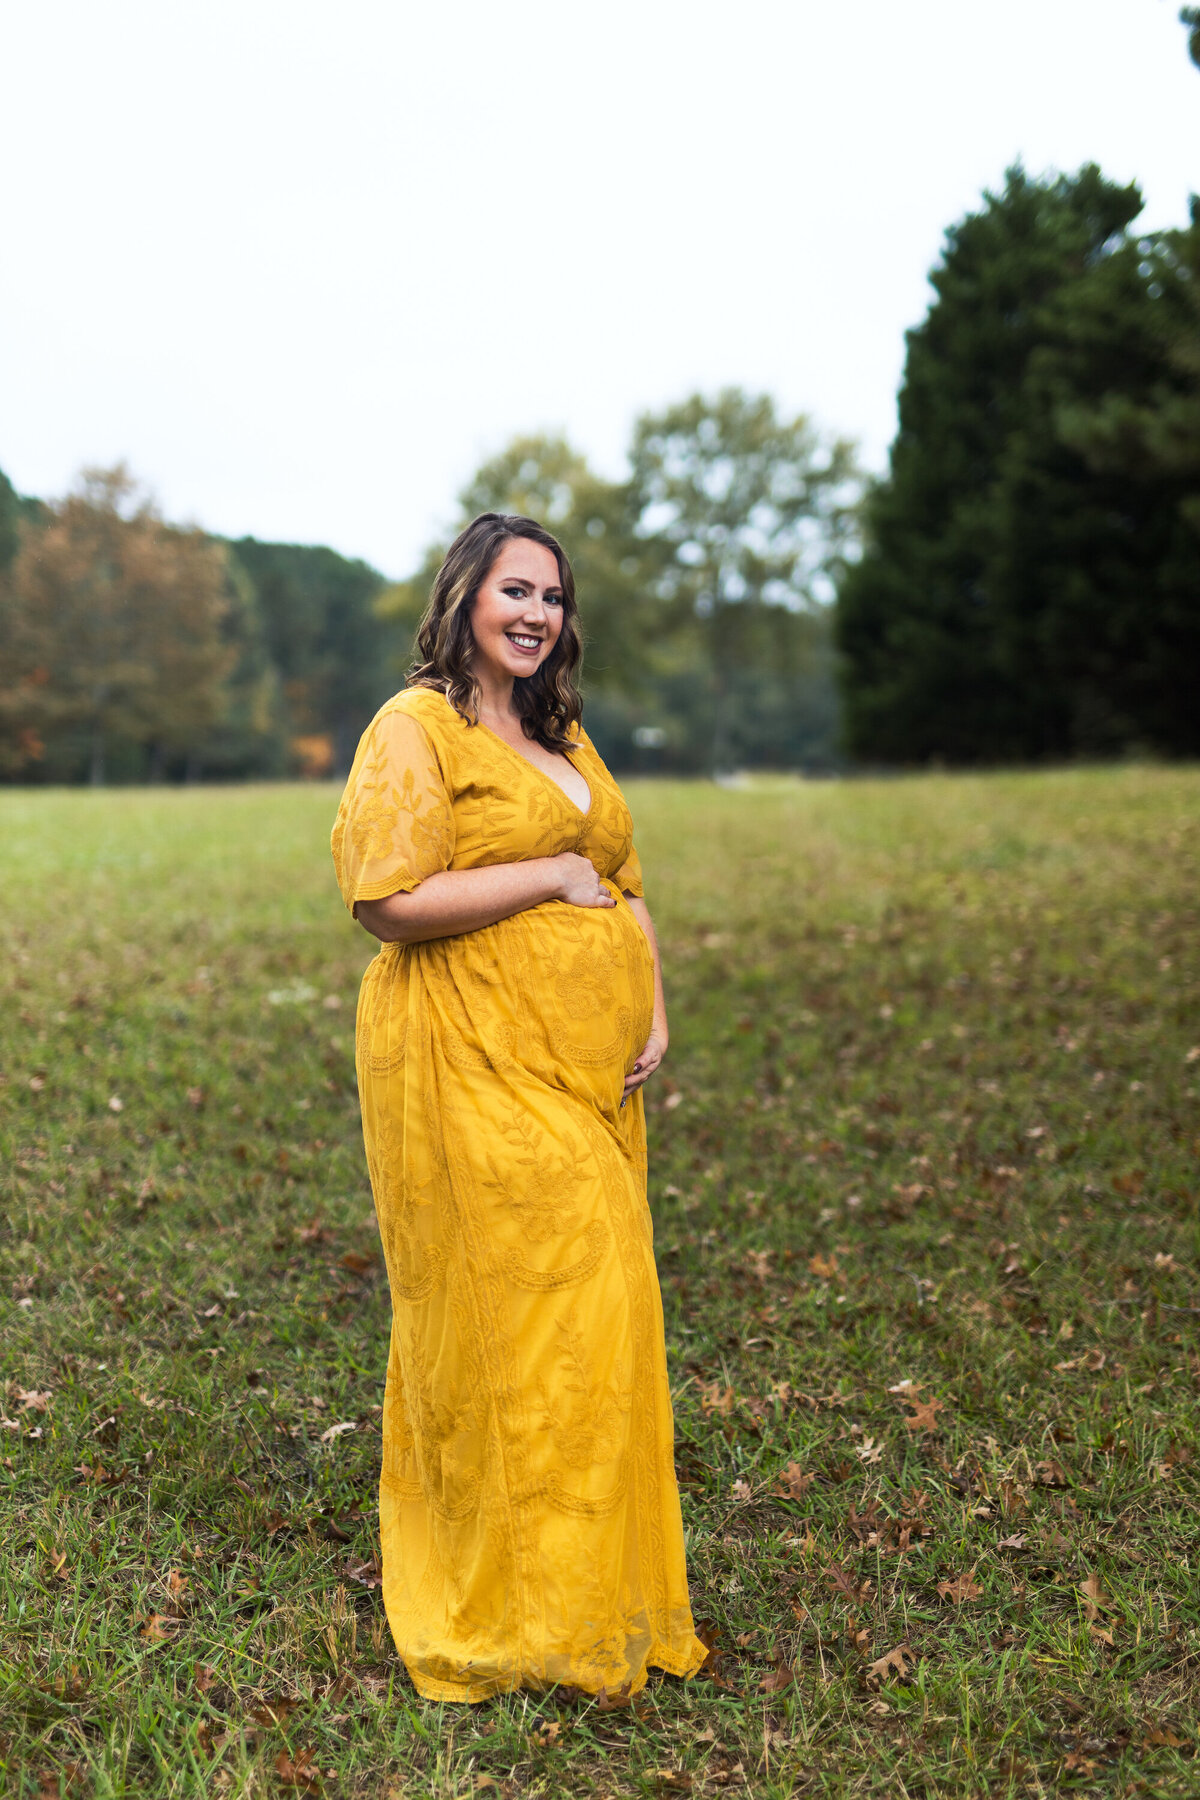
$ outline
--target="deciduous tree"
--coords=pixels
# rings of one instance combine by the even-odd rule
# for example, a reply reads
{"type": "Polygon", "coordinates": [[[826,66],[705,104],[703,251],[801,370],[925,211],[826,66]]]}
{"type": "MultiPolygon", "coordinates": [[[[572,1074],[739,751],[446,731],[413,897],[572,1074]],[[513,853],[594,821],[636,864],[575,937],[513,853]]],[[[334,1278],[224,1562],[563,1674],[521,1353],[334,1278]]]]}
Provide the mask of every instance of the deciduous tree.
{"type": "Polygon", "coordinates": [[[221,714],[223,682],[231,661],[220,632],[227,604],[224,550],[199,531],[168,527],[122,466],[86,471],[76,492],[47,510],[44,523],[22,526],[19,547],[9,572],[4,600],[6,648],[0,702],[10,768],[48,731],[82,733],[86,740],[89,780],[103,783],[109,750],[116,740],[166,752],[190,747],[221,714]]]}

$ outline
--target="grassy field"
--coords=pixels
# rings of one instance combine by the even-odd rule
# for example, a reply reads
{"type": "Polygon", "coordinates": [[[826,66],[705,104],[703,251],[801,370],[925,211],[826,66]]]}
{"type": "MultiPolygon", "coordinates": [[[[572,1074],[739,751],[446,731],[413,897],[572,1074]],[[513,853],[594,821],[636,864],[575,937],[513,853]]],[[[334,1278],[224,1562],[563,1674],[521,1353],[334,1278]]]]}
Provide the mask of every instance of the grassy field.
{"type": "Polygon", "coordinates": [[[0,1786],[11,1795],[152,1796],[879,1795],[1196,1794],[1200,1624],[1197,1438],[1200,773],[1127,769],[834,785],[768,780],[740,792],[652,782],[629,787],[667,967],[674,1041],[651,1101],[651,1177],[696,1611],[714,1647],[696,1681],[653,1680],[635,1706],[519,1696],[471,1709],[421,1704],[398,1667],[380,1607],[373,1514],[389,1309],[362,1154],[352,1064],[353,1004],[371,944],[339,908],[326,846],[336,793],[319,785],[222,791],[0,794],[4,1009],[0,1118],[4,1179],[0,1471],[0,1786]]]}

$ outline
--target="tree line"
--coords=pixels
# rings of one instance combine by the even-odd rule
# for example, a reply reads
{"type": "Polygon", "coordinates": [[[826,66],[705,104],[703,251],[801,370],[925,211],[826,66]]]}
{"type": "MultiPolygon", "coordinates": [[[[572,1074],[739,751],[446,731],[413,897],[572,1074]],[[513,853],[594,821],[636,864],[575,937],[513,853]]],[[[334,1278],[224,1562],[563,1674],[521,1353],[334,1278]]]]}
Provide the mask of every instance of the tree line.
{"type": "MultiPolygon", "coordinates": [[[[588,728],[613,767],[718,773],[748,766],[980,764],[1136,753],[1200,753],[1200,709],[1193,698],[1200,659],[1200,201],[1178,230],[1139,232],[1142,195],[1090,166],[1035,179],[1019,166],[947,233],[926,318],[908,333],[896,435],[884,476],[864,484],[852,444],[737,388],[689,399],[635,421],[624,479],[606,480],[562,437],[518,437],[477,471],[459,496],[457,525],[485,510],[532,513],[560,535],[576,568],[586,637],[584,681],[588,728]]],[[[326,548],[223,539],[165,523],[124,469],[88,472],[64,501],[23,500],[0,474],[0,777],[19,780],[226,778],[342,773],[370,713],[400,684],[443,543],[401,582],[326,548]]],[[[1200,7],[1183,10],[1191,58],[1200,65],[1200,7]]]]}
{"type": "MultiPolygon", "coordinates": [[[[403,682],[417,623],[445,544],[434,545],[408,580],[388,584],[376,569],[323,548],[225,539],[167,524],[124,469],[85,472],[73,493],[55,504],[20,499],[6,482],[0,491],[0,773],[17,780],[222,779],[344,772],[370,713],[403,682]]],[[[821,434],[807,417],[782,418],[771,398],[730,389],[709,400],[698,396],[636,422],[627,480],[606,481],[561,437],[519,437],[477,471],[459,497],[459,524],[485,510],[532,513],[561,537],[577,573],[586,643],[583,677],[589,730],[614,767],[719,771],[747,765],[831,767],[838,754],[830,601],[853,539],[861,484],[849,444],[821,434]]]]}

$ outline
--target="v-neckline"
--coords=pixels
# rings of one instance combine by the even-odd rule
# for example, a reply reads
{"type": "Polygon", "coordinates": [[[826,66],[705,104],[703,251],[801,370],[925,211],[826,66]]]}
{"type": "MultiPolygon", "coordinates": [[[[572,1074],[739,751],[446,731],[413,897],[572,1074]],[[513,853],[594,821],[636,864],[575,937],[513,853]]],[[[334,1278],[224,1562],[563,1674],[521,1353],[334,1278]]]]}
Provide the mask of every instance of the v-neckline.
{"type": "MultiPolygon", "coordinates": [[[[563,786],[555,778],[493,730],[481,718],[476,721],[492,738],[503,746],[513,756],[540,775],[544,781],[550,783],[579,817],[581,824],[587,822],[592,814],[594,803],[593,784],[577,769],[588,790],[588,804],[586,809],[580,808],[563,786]]],[[[564,758],[575,768],[569,756],[563,751],[564,758]]]]}

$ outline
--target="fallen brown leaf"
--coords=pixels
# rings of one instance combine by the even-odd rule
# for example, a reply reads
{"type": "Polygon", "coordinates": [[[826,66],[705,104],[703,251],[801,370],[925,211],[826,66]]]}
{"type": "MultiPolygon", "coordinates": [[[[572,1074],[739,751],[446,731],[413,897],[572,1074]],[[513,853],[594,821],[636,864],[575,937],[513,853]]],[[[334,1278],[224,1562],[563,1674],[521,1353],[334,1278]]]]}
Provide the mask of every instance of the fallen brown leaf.
{"type": "Polygon", "coordinates": [[[596,1697],[596,1709],[602,1713],[629,1708],[632,1704],[630,1684],[626,1683],[612,1692],[602,1685],[596,1697]]]}
{"type": "Polygon", "coordinates": [[[1089,1622],[1099,1618],[1100,1610],[1109,1610],[1109,1602],[1103,1591],[1098,1577],[1093,1571],[1080,1585],[1080,1591],[1085,1601],[1085,1617],[1089,1622]]]}
{"type": "Polygon", "coordinates": [[[851,1576],[837,1564],[829,1564],[823,1572],[833,1593],[851,1599],[859,1599],[859,1587],[851,1576]]]}
{"type": "Polygon", "coordinates": [[[908,1643],[902,1643],[871,1663],[864,1677],[869,1688],[876,1689],[892,1680],[905,1680],[914,1665],[915,1659],[908,1643]]]}
{"type": "Polygon", "coordinates": [[[935,1398],[927,1402],[920,1401],[914,1397],[907,1403],[916,1410],[904,1418],[905,1428],[910,1431],[934,1432],[938,1429],[937,1414],[944,1409],[944,1404],[935,1398]]]}
{"type": "Polygon", "coordinates": [[[294,1760],[285,1750],[279,1753],[275,1762],[275,1772],[286,1785],[312,1790],[319,1786],[320,1771],[317,1765],[315,1748],[309,1747],[299,1751],[294,1760]]]}
{"type": "Polygon", "coordinates": [[[293,1696],[277,1696],[251,1709],[249,1716],[259,1724],[268,1727],[282,1725],[300,1705],[300,1700],[293,1696]]]}
{"type": "Polygon", "coordinates": [[[759,1689],[767,1693],[779,1693],[787,1690],[794,1685],[796,1676],[794,1666],[778,1658],[774,1668],[760,1679],[759,1689]]]}
{"type": "Polygon", "coordinates": [[[836,1258],[832,1256],[827,1257],[819,1252],[809,1258],[808,1267],[811,1273],[819,1278],[831,1280],[840,1273],[840,1267],[836,1258]]]}
{"type": "Polygon", "coordinates": [[[800,1500],[813,1484],[815,1478],[812,1474],[803,1472],[793,1460],[777,1477],[774,1491],[795,1500],[800,1500]]]}
{"type": "Polygon", "coordinates": [[[320,1434],[320,1442],[329,1443],[341,1436],[357,1429],[357,1421],[350,1420],[336,1423],[332,1425],[320,1434]]]}
{"type": "Polygon", "coordinates": [[[723,1387],[718,1381],[702,1384],[700,1391],[702,1412],[707,1416],[715,1412],[722,1415],[729,1415],[735,1404],[735,1392],[732,1386],[723,1387]]]}
{"type": "Polygon", "coordinates": [[[345,1574],[352,1581],[371,1589],[381,1587],[382,1573],[378,1559],[361,1560],[353,1559],[346,1561],[345,1574]]]}
{"type": "Polygon", "coordinates": [[[981,1598],[983,1590],[974,1579],[974,1567],[971,1570],[937,1584],[937,1592],[945,1600],[955,1605],[981,1598]]]}
{"type": "Polygon", "coordinates": [[[60,1800],[60,1794],[72,1794],[82,1785],[86,1776],[85,1766],[75,1761],[69,1761],[56,1768],[44,1768],[38,1772],[39,1791],[38,1800],[60,1800]]]}
{"type": "Polygon", "coordinates": [[[169,1640],[182,1621],[174,1617],[153,1612],[139,1628],[138,1636],[148,1642],[160,1642],[169,1640]]]}

